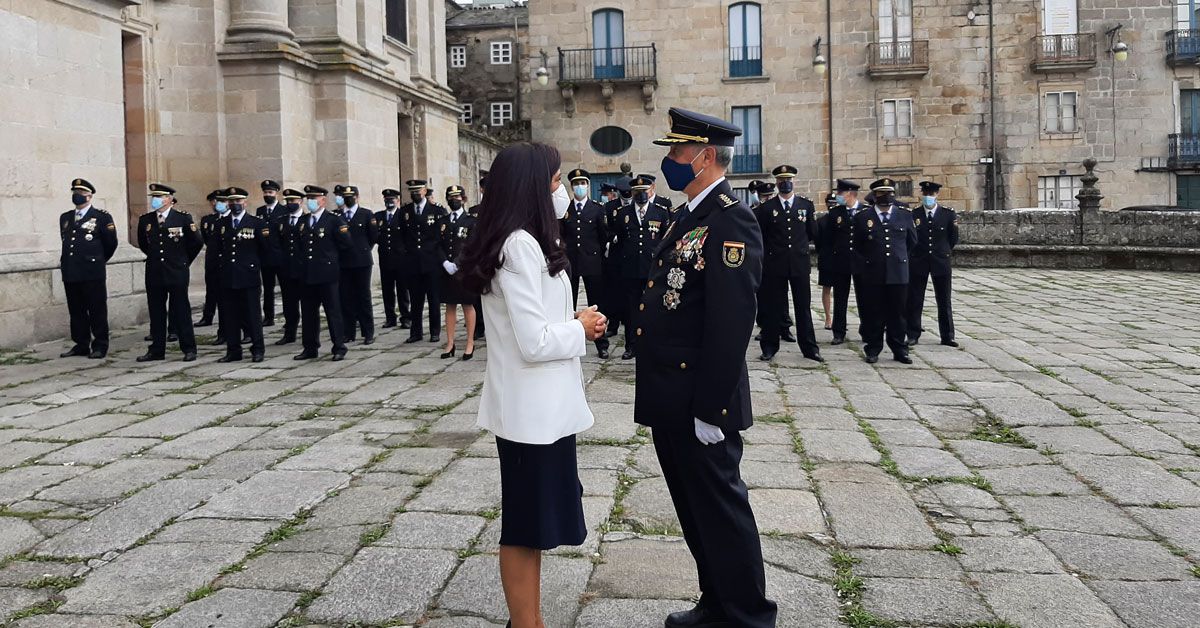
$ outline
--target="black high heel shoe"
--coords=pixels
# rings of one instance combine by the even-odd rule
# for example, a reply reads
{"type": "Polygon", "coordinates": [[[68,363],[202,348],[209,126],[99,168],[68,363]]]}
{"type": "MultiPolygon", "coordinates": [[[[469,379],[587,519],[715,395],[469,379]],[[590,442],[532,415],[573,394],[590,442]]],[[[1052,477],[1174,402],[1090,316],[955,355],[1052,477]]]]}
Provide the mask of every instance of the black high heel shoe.
{"type": "Polygon", "coordinates": [[[452,346],[450,351],[441,354],[441,359],[446,359],[455,357],[456,348],[455,346],[452,346]]]}
{"type": "Polygon", "coordinates": [[[473,359],[474,352],[473,348],[472,351],[468,352],[464,352],[461,359],[463,361],[469,361],[473,359]]]}

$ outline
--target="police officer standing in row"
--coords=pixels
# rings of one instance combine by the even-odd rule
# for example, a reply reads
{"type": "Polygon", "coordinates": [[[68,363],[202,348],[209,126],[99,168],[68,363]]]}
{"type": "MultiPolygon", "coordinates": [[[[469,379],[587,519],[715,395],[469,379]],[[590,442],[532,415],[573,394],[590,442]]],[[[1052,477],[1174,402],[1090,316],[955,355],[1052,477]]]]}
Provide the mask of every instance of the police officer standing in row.
{"type": "Polygon", "coordinates": [[[389,328],[399,326],[403,329],[410,328],[409,296],[404,273],[403,264],[406,253],[404,249],[402,229],[402,215],[399,209],[400,190],[388,188],[383,191],[384,209],[375,213],[375,219],[378,226],[377,254],[380,269],[385,319],[382,328],[389,328]]]}
{"type": "Polygon", "coordinates": [[[359,190],[355,185],[335,186],[335,192],[342,200],[341,216],[348,226],[353,247],[342,257],[340,285],[346,340],[355,341],[358,329],[362,331],[364,345],[374,344],[375,340],[371,286],[373,263],[371,250],[379,239],[378,224],[372,210],[358,206],[359,190]]]}
{"type": "Polygon", "coordinates": [[[302,289],[301,236],[302,223],[304,219],[304,210],[301,204],[303,197],[301,192],[288,188],[280,193],[283,199],[282,212],[270,225],[274,251],[278,263],[277,274],[282,300],[282,308],[284,320],[284,334],[274,345],[287,345],[295,342],[300,321],[300,305],[302,289]]]}
{"type": "Polygon", "coordinates": [[[803,355],[810,360],[822,362],[811,320],[811,266],[808,243],[815,238],[815,215],[813,203],[805,197],[795,194],[793,179],[799,171],[791,165],[780,165],[771,173],[776,177],[779,196],[762,204],[756,212],[764,244],[763,283],[761,308],[765,311],[761,345],[762,350],[761,361],[771,361],[778,351],[788,308],[788,290],[790,285],[797,326],[798,342],[803,355]]]}
{"type": "Polygon", "coordinates": [[[627,325],[628,319],[626,297],[622,272],[622,242],[619,236],[622,227],[621,218],[625,209],[632,201],[632,191],[629,185],[629,179],[622,177],[613,185],[615,192],[614,198],[604,205],[609,239],[607,252],[603,265],[603,297],[605,302],[600,309],[610,318],[605,338],[611,338],[617,335],[622,324],[627,325]]]}
{"type": "Polygon", "coordinates": [[[221,317],[226,331],[226,354],[217,362],[226,363],[242,360],[243,355],[239,330],[245,330],[250,336],[252,362],[262,362],[265,356],[260,295],[262,281],[261,270],[263,261],[271,255],[270,229],[264,220],[247,212],[245,203],[249,193],[243,188],[231,187],[226,191],[230,212],[218,222],[218,250],[220,258],[220,267],[222,299],[221,317]]]}
{"type": "Polygon", "coordinates": [[[185,362],[194,361],[198,354],[193,328],[188,293],[190,278],[189,266],[203,248],[203,241],[190,214],[173,210],[175,189],[160,183],[153,183],[148,186],[151,211],[144,214],[138,219],[137,234],[138,248],[146,255],[144,275],[152,340],[147,352],[137,358],[138,363],[165,359],[168,330],[168,316],[176,333],[185,362]]]}
{"type": "MultiPolygon", "coordinates": [[[[574,309],[578,306],[579,287],[582,279],[586,292],[587,305],[599,307],[602,303],[603,287],[603,268],[605,247],[609,240],[605,208],[590,198],[591,187],[590,174],[582,169],[574,169],[568,175],[572,187],[573,199],[564,218],[560,221],[562,236],[570,265],[570,275],[574,309]]],[[[608,359],[609,339],[603,335],[594,340],[600,359],[608,359]]]]}
{"type": "Polygon", "coordinates": [[[70,320],[70,329],[73,346],[59,357],[86,356],[92,359],[105,358],[109,347],[109,329],[107,317],[106,263],[114,255],[117,245],[116,228],[110,213],[91,205],[96,189],[89,181],[76,177],[71,184],[73,210],[69,210],[60,215],[59,222],[62,246],[60,265],[70,320]]]}
{"type": "Polygon", "coordinates": [[[669,211],[675,209],[670,199],[666,197],[657,194],[656,179],[655,175],[645,174],[641,174],[637,177],[649,182],[650,186],[648,192],[650,202],[663,208],[669,211]]]}
{"type": "Polygon", "coordinates": [[[424,306],[428,301],[429,341],[436,344],[440,338],[441,322],[440,303],[438,293],[439,277],[442,272],[441,229],[448,214],[447,210],[427,198],[427,182],[423,180],[411,180],[406,182],[412,201],[402,208],[403,242],[407,255],[404,264],[410,290],[411,318],[411,331],[406,343],[419,342],[423,336],[424,306]]]}
{"type": "Polygon", "coordinates": [[[340,216],[326,210],[327,189],[314,185],[305,185],[304,190],[307,215],[300,218],[300,253],[302,285],[302,352],[294,356],[294,360],[308,360],[317,358],[320,345],[321,311],[324,310],[332,345],[332,361],[342,361],[347,353],[339,285],[341,275],[340,258],[348,254],[353,246],[347,225],[340,216]]]}
{"type": "Polygon", "coordinates": [[[860,278],[855,290],[860,292],[860,315],[862,319],[862,336],[866,363],[876,363],[885,340],[896,361],[906,364],[912,364],[905,338],[906,331],[905,320],[910,274],[909,260],[910,250],[916,246],[918,238],[911,211],[894,204],[894,183],[889,177],[872,182],[871,189],[874,196],[874,207],[859,212],[854,219],[855,225],[853,240],[854,251],[858,261],[857,272],[860,278]]]}
{"type": "Polygon", "coordinates": [[[914,222],[918,235],[918,243],[911,252],[907,323],[907,342],[910,347],[917,344],[922,333],[922,314],[927,284],[931,275],[935,294],[940,341],[942,345],[956,347],[951,300],[951,255],[960,238],[955,209],[939,204],[938,195],[942,186],[935,182],[923,181],[919,183],[922,194],[922,204],[913,212],[914,222]]]}
{"type": "MultiPolygon", "coordinates": [[[[210,204],[211,212],[201,217],[199,224],[199,230],[201,238],[207,250],[204,265],[204,276],[205,294],[201,317],[193,326],[202,327],[211,325],[216,314],[219,301],[218,264],[218,255],[212,251],[216,240],[216,226],[219,219],[224,213],[228,211],[227,202],[224,197],[224,189],[217,189],[209,193],[206,198],[210,204]]],[[[224,340],[219,331],[216,344],[223,344],[224,340]]]]}
{"type": "MultiPolygon", "coordinates": [[[[654,257],[654,251],[661,239],[671,218],[669,209],[651,201],[650,196],[651,180],[640,175],[632,180],[633,202],[623,209],[618,223],[617,232],[622,259],[621,268],[626,306],[625,311],[631,318],[639,306],[654,257]]],[[[625,337],[625,351],[622,356],[623,361],[636,358],[638,335],[633,326],[626,324],[625,337]]]]}
{"type": "MultiPolygon", "coordinates": [[[[262,315],[264,328],[274,326],[275,306],[275,291],[279,269],[279,262],[275,257],[273,250],[262,260],[263,264],[261,271],[263,291],[262,315]]],[[[264,205],[257,208],[255,215],[266,223],[270,229],[287,213],[283,205],[279,201],[279,193],[282,187],[278,182],[268,179],[261,182],[260,186],[263,195],[264,205]]]]}
{"type": "Polygon", "coordinates": [[[670,189],[684,192],[688,202],[653,253],[649,281],[633,315],[640,339],[636,378],[635,421],[651,428],[654,445],[688,548],[696,561],[701,599],[693,609],[670,614],[664,622],[667,628],[702,627],[774,628],[777,605],[767,598],[761,548],[756,522],[739,469],[744,447],[740,433],[753,424],[750,386],[745,358],[754,323],[756,294],[762,270],[763,250],[758,224],[750,208],[736,199],[724,175],[733,158],[733,143],[741,130],[721,119],[671,108],[672,131],[654,143],[671,147],[662,167],[670,189]]]}
{"type": "Polygon", "coordinates": [[[857,259],[854,249],[854,239],[857,215],[866,208],[858,201],[860,185],[854,181],[837,179],[835,205],[830,209],[827,217],[828,225],[822,232],[823,240],[819,247],[828,257],[827,278],[832,287],[833,295],[832,345],[844,344],[847,332],[848,303],[852,283],[855,283],[855,295],[860,317],[862,313],[861,289],[857,285],[857,259]]]}

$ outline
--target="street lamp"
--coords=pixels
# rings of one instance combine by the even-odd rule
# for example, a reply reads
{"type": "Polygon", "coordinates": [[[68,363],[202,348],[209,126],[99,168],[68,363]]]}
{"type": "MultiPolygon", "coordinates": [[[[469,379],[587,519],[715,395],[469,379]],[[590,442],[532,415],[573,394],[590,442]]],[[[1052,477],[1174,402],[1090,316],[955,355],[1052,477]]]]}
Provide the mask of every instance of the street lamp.
{"type": "Polygon", "coordinates": [[[1113,55],[1116,62],[1124,62],[1128,59],[1129,53],[1129,47],[1121,38],[1120,32],[1123,28],[1123,24],[1119,23],[1116,26],[1106,32],[1109,44],[1109,51],[1113,55]]]}
{"type": "Polygon", "coordinates": [[[813,66],[815,72],[819,75],[823,75],[827,72],[828,63],[826,57],[821,52],[821,48],[822,38],[819,36],[813,46],[814,51],[813,66]]]}
{"type": "Polygon", "coordinates": [[[550,74],[549,70],[547,69],[548,61],[548,56],[544,49],[539,51],[542,61],[541,66],[536,71],[536,78],[539,85],[544,86],[548,85],[550,74]]]}

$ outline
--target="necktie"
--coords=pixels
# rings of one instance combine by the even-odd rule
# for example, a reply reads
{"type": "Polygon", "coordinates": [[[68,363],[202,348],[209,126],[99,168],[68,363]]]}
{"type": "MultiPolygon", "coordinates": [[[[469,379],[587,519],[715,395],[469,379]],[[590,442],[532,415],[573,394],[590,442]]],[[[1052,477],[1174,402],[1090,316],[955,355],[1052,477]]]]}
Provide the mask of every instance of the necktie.
{"type": "Polygon", "coordinates": [[[646,206],[642,206],[638,208],[637,212],[639,223],[640,224],[644,222],[647,208],[646,206]]]}
{"type": "Polygon", "coordinates": [[[791,207],[791,201],[789,200],[784,202],[784,206],[785,212],[790,211],[791,207]]]}
{"type": "Polygon", "coordinates": [[[584,203],[581,202],[577,203],[577,212],[582,213],[583,204],[584,203]]]}
{"type": "Polygon", "coordinates": [[[346,214],[346,218],[347,222],[349,222],[353,220],[354,210],[347,210],[346,214]]]}
{"type": "Polygon", "coordinates": [[[885,225],[889,223],[890,215],[890,211],[883,211],[880,215],[882,221],[885,225]]]}
{"type": "Polygon", "coordinates": [[[309,223],[311,229],[315,224],[316,219],[315,216],[310,216],[309,223]]]}
{"type": "Polygon", "coordinates": [[[392,211],[388,211],[386,215],[387,216],[387,220],[389,223],[393,220],[394,212],[392,211]]]}
{"type": "Polygon", "coordinates": [[[78,211],[77,209],[76,214],[76,220],[77,222],[82,220],[85,212],[83,211],[78,211]]]}
{"type": "Polygon", "coordinates": [[[233,221],[233,229],[236,230],[239,228],[240,222],[240,218],[236,217],[235,217],[233,221]]]}
{"type": "Polygon", "coordinates": [[[290,219],[290,225],[291,227],[295,227],[297,222],[297,217],[295,216],[291,216],[290,219]]]}
{"type": "Polygon", "coordinates": [[[165,222],[165,217],[163,213],[157,213],[157,216],[158,224],[161,225],[165,222]]]}

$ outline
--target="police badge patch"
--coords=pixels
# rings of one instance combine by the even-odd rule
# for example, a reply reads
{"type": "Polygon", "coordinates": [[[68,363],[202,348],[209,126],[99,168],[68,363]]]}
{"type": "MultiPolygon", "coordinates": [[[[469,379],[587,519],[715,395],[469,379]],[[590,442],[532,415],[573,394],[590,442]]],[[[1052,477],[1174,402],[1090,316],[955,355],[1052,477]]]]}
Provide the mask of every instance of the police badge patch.
{"type": "Polygon", "coordinates": [[[744,263],[744,254],[745,244],[742,242],[736,242],[726,241],[723,245],[723,260],[725,265],[730,268],[738,268],[744,263]]]}

